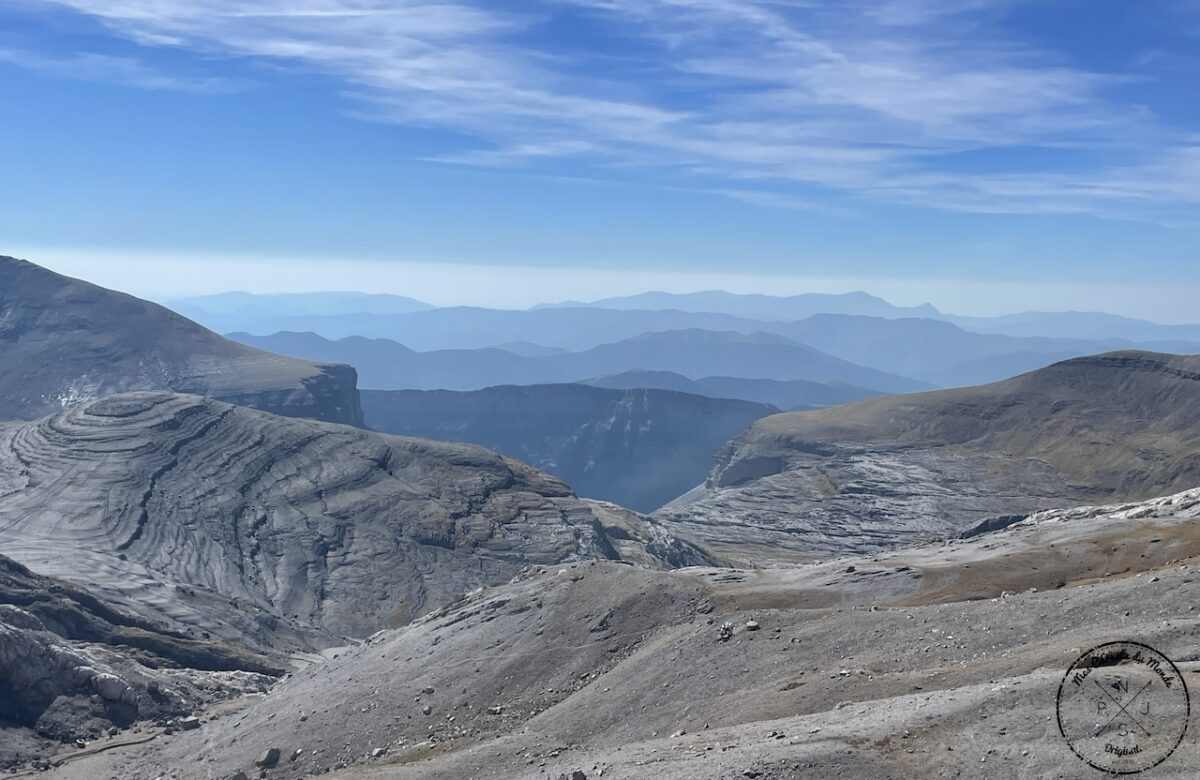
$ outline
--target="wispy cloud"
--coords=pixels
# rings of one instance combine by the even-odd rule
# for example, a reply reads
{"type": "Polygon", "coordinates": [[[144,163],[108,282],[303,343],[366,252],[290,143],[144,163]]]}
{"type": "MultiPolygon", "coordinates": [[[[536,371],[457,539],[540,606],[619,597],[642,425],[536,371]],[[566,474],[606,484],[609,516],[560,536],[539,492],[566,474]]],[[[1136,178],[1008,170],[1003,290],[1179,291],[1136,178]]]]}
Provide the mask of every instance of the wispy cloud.
{"type": "Polygon", "coordinates": [[[211,56],[255,58],[332,75],[345,82],[355,113],[368,119],[448,130],[463,138],[462,147],[437,159],[468,165],[528,165],[565,158],[654,175],[767,205],[804,205],[821,188],[893,202],[979,212],[1087,213],[1148,218],[1198,202],[1196,140],[1157,121],[1150,110],[1121,98],[1131,76],[1082,69],[1057,53],[1020,39],[994,21],[1018,0],[533,0],[520,4],[475,0],[39,0],[92,16],[116,34],[147,45],[182,47],[211,56]],[[1023,162],[967,167],[962,157],[1014,150],[1050,149],[1082,159],[1070,172],[1023,162]],[[594,30],[599,43],[558,46],[554,25],[594,30]]]}
{"type": "Polygon", "coordinates": [[[211,77],[190,77],[158,70],[138,59],[93,53],[77,53],[62,57],[48,57],[30,50],[0,48],[0,63],[7,63],[59,78],[120,85],[150,90],[177,90],[203,92],[227,91],[235,87],[229,80],[211,77]]]}

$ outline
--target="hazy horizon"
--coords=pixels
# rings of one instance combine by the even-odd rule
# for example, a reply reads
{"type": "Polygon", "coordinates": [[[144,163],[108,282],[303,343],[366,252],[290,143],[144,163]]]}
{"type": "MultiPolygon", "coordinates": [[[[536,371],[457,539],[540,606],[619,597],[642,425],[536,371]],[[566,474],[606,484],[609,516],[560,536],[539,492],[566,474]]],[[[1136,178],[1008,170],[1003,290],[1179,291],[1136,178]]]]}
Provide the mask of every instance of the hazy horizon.
{"type": "Polygon", "coordinates": [[[389,293],[414,298],[435,306],[476,306],[505,309],[524,309],[543,304],[592,300],[657,291],[681,294],[717,290],[740,294],[794,295],[799,294],[864,292],[905,308],[929,303],[946,315],[995,316],[1033,311],[1075,311],[1108,313],[1165,324],[1191,324],[1200,321],[1191,303],[1200,293],[1200,286],[1181,285],[933,279],[702,272],[698,271],[521,266],[304,258],[177,256],[142,251],[105,253],[64,249],[25,248],[0,250],[70,276],[163,303],[182,298],[230,292],[271,293],[336,292],[389,293]]]}
{"type": "Polygon", "coordinates": [[[6,251],[156,299],[246,286],[256,290],[381,289],[437,302],[519,307],[547,301],[626,294],[649,289],[787,293],[862,289],[904,306],[929,302],[948,312],[983,315],[1038,309],[1098,310],[1166,322],[1188,321],[1200,290],[1200,158],[1196,3],[1167,0],[1109,5],[1099,14],[1082,0],[1044,2],[889,0],[880,3],[759,0],[355,1],[26,0],[0,9],[0,85],[4,98],[6,179],[13,194],[0,216],[6,251]]]}

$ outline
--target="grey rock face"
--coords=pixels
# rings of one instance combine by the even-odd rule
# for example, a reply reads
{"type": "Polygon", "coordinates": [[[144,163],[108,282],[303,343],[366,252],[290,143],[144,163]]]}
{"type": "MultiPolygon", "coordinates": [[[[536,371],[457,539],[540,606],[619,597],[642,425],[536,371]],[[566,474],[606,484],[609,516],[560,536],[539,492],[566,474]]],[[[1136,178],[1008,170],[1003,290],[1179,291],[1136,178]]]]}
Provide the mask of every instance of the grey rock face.
{"type": "Polygon", "coordinates": [[[161,664],[208,671],[247,671],[271,675],[283,673],[282,665],[275,660],[169,629],[164,622],[154,622],[125,611],[85,590],[67,582],[38,575],[7,557],[0,555],[0,618],[15,628],[48,631],[68,641],[123,648],[145,656],[161,659],[161,664]]]}
{"type": "Polygon", "coordinates": [[[336,642],[336,635],[367,636],[381,627],[400,625],[478,586],[506,581],[525,566],[591,558],[618,559],[660,567],[708,560],[701,552],[624,511],[579,501],[562,482],[478,447],[393,437],[315,421],[285,418],[197,397],[158,393],[136,393],[99,400],[38,421],[0,429],[0,515],[10,520],[0,535],[0,550],[44,573],[87,583],[158,619],[204,628],[224,637],[283,650],[336,642]]]}
{"type": "Polygon", "coordinates": [[[20,763],[45,752],[27,736],[63,743],[93,740],[113,728],[126,727],[136,722],[183,715],[218,699],[264,690],[274,679],[257,672],[274,671],[267,660],[209,642],[202,642],[159,630],[66,583],[39,576],[0,555],[0,705],[0,746],[0,767],[20,763]]]}
{"type": "Polygon", "coordinates": [[[662,508],[656,515],[665,525],[706,541],[714,551],[745,561],[763,562],[873,550],[958,534],[985,520],[1082,503],[1142,499],[1200,485],[1200,358],[1138,352],[1120,352],[1068,361],[993,385],[868,400],[844,407],[763,418],[720,451],[705,486],[662,508]]]}
{"type": "Polygon", "coordinates": [[[284,414],[361,425],[361,415],[356,394],[356,373],[349,366],[320,364],[270,354],[232,342],[160,306],[54,273],[24,261],[0,255],[0,419],[32,419],[100,397],[135,390],[171,390],[208,396],[284,414]]]}
{"type": "Polygon", "coordinates": [[[606,500],[641,511],[652,511],[704,479],[717,448],[756,419],[779,411],[769,405],[660,390],[639,389],[615,390],[572,384],[497,387],[471,392],[431,391],[363,391],[362,400],[367,426],[383,432],[481,444],[558,476],[581,495],[606,500]]]}

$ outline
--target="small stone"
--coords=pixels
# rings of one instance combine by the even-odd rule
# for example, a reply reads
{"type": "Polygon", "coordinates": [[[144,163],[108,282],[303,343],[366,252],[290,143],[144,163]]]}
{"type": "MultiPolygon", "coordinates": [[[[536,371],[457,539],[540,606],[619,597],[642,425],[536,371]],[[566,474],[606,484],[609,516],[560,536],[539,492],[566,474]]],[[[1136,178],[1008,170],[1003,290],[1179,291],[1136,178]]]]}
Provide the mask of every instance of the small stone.
{"type": "Polygon", "coordinates": [[[177,724],[180,729],[186,731],[199,729],[201,725],[199,718],[195,716],[188,716],[178,721],[177,724]]]}
{"type": "Polygon", "coordinates": [[[262,768],[271,768],[277,765],[280,759],[281,753],[280,749],[276,747],[272,747],[263,751],[255,764],[262,768]]]}
{"type": "Polygon", "coordinates": [[[383,756],[387,753],[387,748],[376,748],[372,750],[371,755],[372,758],[379,758],[383,756]]]}
{"type": "Polygon", "coordinates": [[[432,707],[428,705],[422,706],[422,713],[425,715],[430,715],[432,712],[432,707]]]}
{"type": "Polygon", "coordinates": [[[757,631],[760,629],[760,625],[757,621],[753,620],[746,621],[745,627],[747,631],[757,631]]]}

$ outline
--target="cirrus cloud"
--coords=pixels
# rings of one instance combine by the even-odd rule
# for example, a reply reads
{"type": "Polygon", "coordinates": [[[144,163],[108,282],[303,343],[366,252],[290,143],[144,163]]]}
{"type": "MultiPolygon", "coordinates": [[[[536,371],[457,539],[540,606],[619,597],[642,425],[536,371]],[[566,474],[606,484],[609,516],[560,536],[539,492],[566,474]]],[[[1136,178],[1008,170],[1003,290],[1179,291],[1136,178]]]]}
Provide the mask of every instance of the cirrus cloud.
{"type": "MultiPolygon", "coordinates": [[[[330,75],[344,84],[348,111],[372,120],[449,131],[458,148],[435,159],[466,165],[538,165],[561,160],[583,163],[607,175],[649,176],[769,206],[817,201],[826,195],[984,213],[1077,213],[1165,221],[1200,204],[1199,142],[1185,129],[1170,127],[1128,96],[1139,75],[1082,68],[1058,51],[1030,43],[996,22],[1017,0],[530,0],[524,3],[408,0],[32,0],[32,7],[65,8],[93,19],[113,34],[146,47],[172,47],[214,57],[263,62],[330,75]],[[1049,150],[1074,164],[1039,164],[1029,150],[1049,150]]],[[[146,70],[127,68],[130,82],[156,83],[146,70]]],[[[117,78],[125,65],[104,61],[117,78]]],[[[71,63],[41,63],[48,70],[71,63]]]]}

